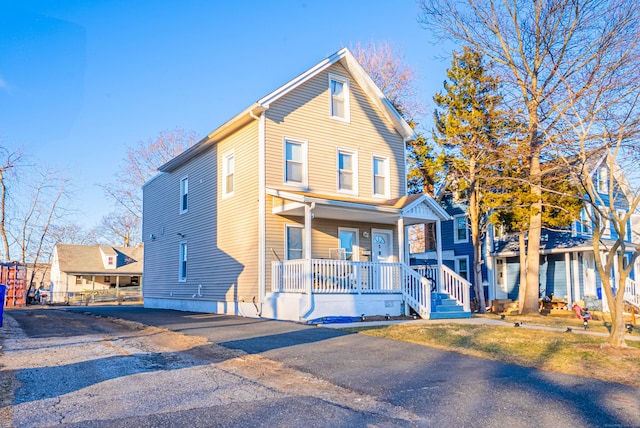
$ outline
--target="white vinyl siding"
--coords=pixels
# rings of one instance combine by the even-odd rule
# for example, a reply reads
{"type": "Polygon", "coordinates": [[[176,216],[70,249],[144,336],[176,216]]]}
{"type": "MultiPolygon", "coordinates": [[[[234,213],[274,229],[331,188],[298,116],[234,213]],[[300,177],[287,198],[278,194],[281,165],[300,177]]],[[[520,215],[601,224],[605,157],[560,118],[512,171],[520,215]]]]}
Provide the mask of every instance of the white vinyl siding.
{"type": "Polygon", "coordinates": [[[343,193],[354,194],[358,194],[358,157],[356,152],[350,150],[338,149],[337,158],[337,169],[338,181],[337,186],[339,191],[343,193]]]}
{"type": "Polygon", "coordinates": [[[331,118],[346,122],[350,122],[350,84],[348,79],[333,74],[329,74],[330,113],[331,118]]]}
{"type": "Polygon", "coordinates": [[[234,192],[234,175],[235,171],[234,160],[234,153],[230,152],[225,155],[223,159],[223,197],[228,197],[233,196],[234,192]]]}
{"type": "Polygon", "coordinates": [[[180,184],[180,213],[185,213],[188,209],[188,177],[185,177],[181,179],[180,184]]]}

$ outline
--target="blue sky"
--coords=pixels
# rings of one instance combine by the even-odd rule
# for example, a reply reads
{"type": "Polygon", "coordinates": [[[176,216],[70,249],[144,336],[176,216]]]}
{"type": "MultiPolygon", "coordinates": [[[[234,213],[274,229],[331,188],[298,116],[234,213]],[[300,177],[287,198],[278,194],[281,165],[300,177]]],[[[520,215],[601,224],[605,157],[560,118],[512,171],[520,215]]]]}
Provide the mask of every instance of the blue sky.
{"type": "MultiPolygon", "coordinates": [[[[139,141],[154,138],[159,132],[177,127],[205,135],[255,101],[341,48],[385,40],[402,51],[407,62],[417,70],[421,97],[430,109],[432,95],[442,87],[451,47],[435,45],[429,33],[418,24],[418,9],[414,0],[220,1],[126,1],[110,0],[0,1],[0,145],[25,147],[31,157],[44,165],[62,170],[73,180],[78,221],[88,228],[114,208],[97,185],[112,182],[128,147],[139,141]]],[[[430,125],[430,116],[422,121],[430,125]]]]}

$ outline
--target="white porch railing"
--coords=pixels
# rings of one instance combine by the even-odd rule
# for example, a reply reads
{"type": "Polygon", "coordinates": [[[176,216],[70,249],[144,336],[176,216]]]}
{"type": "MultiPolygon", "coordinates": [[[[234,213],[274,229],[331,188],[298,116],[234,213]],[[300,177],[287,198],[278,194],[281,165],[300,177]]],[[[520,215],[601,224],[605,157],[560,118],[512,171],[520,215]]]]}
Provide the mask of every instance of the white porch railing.
{"type": "Polygon", "coordinates": [[[471,283],[446,266],[442,264],[443,284],[438,289],[452,296],[451,297],[456,299],[459,304],[463,305],[465,311],[470,312],[470,291],[471,283]]]}
{"type": "Polygon", "coordinates": [[[442,283],[441,285],[437,266],[413,266],[412,268],[421,275],[436,283],[436,291],[449,294],[451,297],[456,299],[459,304],[463,306],[465,311],[470,311],[470,291],[471,283],[446,266],[442,264],[442,283]]]}
{"type": "Polygon", "coordinates": [[[402,265],[403,279],[402,283],[403,289],[403,294],[408,305],[418,312],[422,319],[427,319],[430,317],[431,309],[431,292],[432,282],[422,275],[416,269],[410,269],[407,265],[402,265]]]}
{"type": "Polygon", "coordinates": [[[624,293],[624,299],[628,301],[637,306],[640,306],[640,288],[637,283],[633,280],[627,277],[626,281],[624,293]]]}
{"type": "Polygon", "coordinates": [[[308,273],[309,262],[305,260],[294,260],[278,262],[272,262],[272,292],[291,292],[304,293],[308,291],[309,279],[311,279],[313,293],[341,294],[346,293],[398,293],[402,291],[401,286],[402,264],[396,263],[356,262],[340,260],[331,260],[311,259],[311,273],[308,273]]]}

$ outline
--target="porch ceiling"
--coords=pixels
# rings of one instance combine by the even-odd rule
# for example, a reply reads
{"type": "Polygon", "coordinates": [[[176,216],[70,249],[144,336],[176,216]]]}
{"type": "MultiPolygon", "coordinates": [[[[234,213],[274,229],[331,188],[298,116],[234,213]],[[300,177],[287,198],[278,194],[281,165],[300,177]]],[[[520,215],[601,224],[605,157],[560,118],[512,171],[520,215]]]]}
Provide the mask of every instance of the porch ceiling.
{"type": "Polygon", "coordinates": [[[306,205],[312,206],[314,218],[341,220],[359,221],[369,223],[394,224],[402,217],[405,225],[424,223],[447,219],[449,215],[433,201],[427,200],[424,194],[384,201],[359,201],[355,199],[298,192],[290,192],[272,189],[268,189],[267,193],[273,196],[272,212],[275,214],[297,216],[304,216],[306,205]]]}

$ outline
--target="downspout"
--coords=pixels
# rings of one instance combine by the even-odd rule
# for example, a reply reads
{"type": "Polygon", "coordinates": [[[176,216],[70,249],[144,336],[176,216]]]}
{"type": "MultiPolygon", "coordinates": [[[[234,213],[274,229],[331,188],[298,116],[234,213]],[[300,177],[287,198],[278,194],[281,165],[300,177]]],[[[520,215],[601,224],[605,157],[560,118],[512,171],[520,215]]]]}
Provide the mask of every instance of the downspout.
{"type": "Polygon", "coordinates": [[[249,113],[252,118],[258,121],[258,173],[259,177],[258,200],[258,297],[257,316],[261,318],[266,292],[266,164],[266,153],[265,128],[266,122],[264,112],[257,116],[250,109],[249,113]]]}
{"type": "Polygon", "coordinates": [[[312,227],[313,211],[315,208],[315,201],[310,204],[305,206],[305,224],[304,249],[304,258],[306,262],[306,272],[305,277],[307,288],[307,293],[305,305],[301,311],[301,320],[305,320],[309,315],[313,309],[312,262],[312,253],[311,249],[312,245],[311,236],[312,227]]]}

